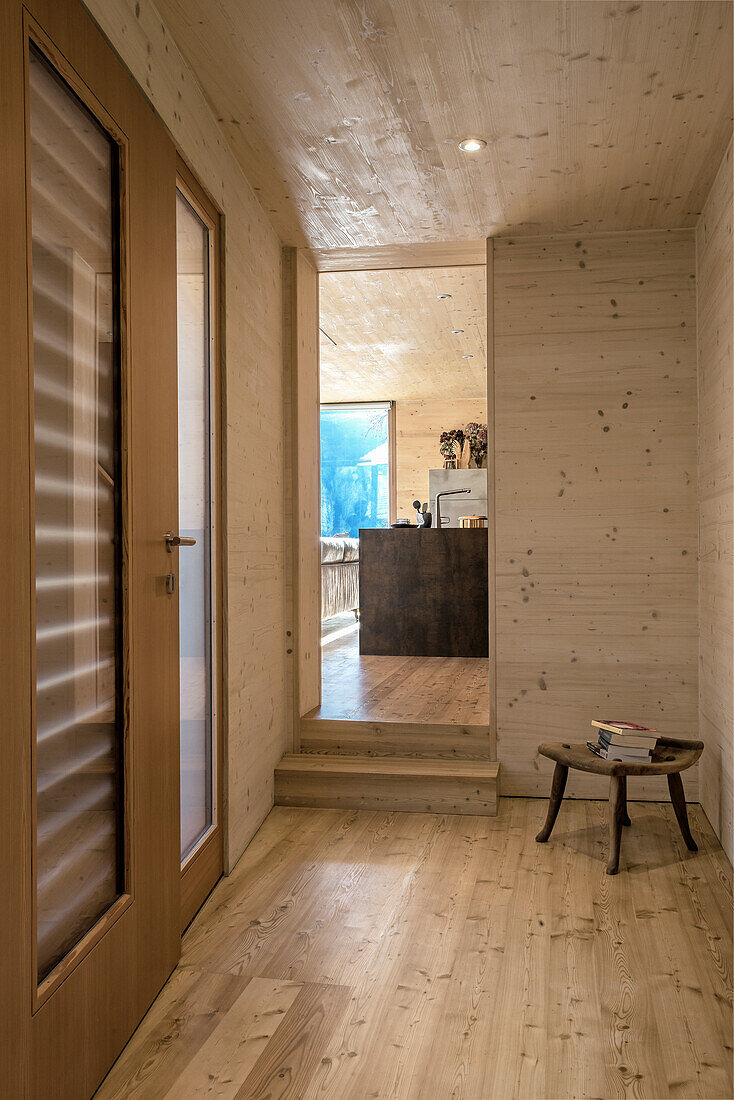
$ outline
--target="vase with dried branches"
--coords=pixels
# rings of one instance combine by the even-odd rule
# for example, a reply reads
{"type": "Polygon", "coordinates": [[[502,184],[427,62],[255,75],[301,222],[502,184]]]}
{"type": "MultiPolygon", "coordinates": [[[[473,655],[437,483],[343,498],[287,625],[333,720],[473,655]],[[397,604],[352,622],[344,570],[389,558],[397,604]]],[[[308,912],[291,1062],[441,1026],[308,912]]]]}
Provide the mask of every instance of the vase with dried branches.
{"type": "Polygon", "coordinates": [[[469,445],[470,453],[469,467],[483,468],[486,460],[488,443],[488,429],[486,424],[480,424],[475,422],[471,422],[466,425],[465,432],[465,438],[469,445]]]}

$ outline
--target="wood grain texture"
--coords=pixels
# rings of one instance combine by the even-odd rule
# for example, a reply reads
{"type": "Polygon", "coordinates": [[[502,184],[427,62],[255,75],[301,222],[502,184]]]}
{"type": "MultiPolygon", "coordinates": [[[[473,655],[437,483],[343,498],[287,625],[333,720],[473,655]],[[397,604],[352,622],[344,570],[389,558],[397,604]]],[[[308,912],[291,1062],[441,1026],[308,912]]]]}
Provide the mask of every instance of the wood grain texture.
{"type": "Polygon", "coordinates": [[[398,721],[392,722],[343,719],[339,720],[305,716],[301,721],[301,752],[321,754],[376,756],[428,757],[435,759],[488,759],[488,725],[398,721]]]}
{"type": "Polygon", "coordinates": [[[359,606],[360,610],[359,646],[361,655],[484,658],[488,657],[488,596],[487,533],[485,529],[426,529],[360,530],[359,606]]]}
{"type": "Polygon", "coordinates": [[[561,806],[569,769],[567,765],[557,761],[554,769],[550,793],[549,792],[547,815],[543,826],[536,836],[536,842],[541,843],[547,842],[551,834],[561,806]]]}
{"type": "Polygon", "coordinates": [[[287,746],[285,675],[285,545],[281,243],[228,145],[209,104],[151,0],[87,0],[85,4],[169,130],[182,155],[224,214],[224,445],[225,536],[227,647],[225,670],[229,716],[228,726],[226,866],[232,867],[272,805],[273,767],[287,746]]]}
{"type": "Polygon", "coordinates": [[[607,867],[607,875],[613,875],[618,874],[621,850],[622,829],[627,817],[626,804],[626,776],[612,775],[610,781],[609,808],[609,851],[607,867]]]}
{"type": "Polygon", "coordinates": [[[475,241],[467,240],[423,242],[412,244],[398,244],[345,248],[319,249],[310,250],[310,255],[318,272],[355,271],[383,271],[389,269],[431,268],[440,267],[462,267],[475,264],[484,265],[486,261],[486,241],[482,239],[475,241]]]}
{"type": "Polygon", "coordinates": [[[407,758],[392,756],[375,757],[323,755],[285,754],[275,771],[275,797],[277,805],[308,807],[379,809],[425,813],[468,815],[496,814],[499,794],[498,763],[486,760],[407,758]]]}
{"type": "Polygon", "coordinates": [[[458,267],[323,273],[319,277],[321,399],[326,402],[391,399],[397,402],[484,400],[486,388],[486,277],[484,264],[458,267]]]}
{"type": "Polygon", "coordinates": [[[320,537],[321,526],[320,483],[320,389],[318,336],[319,314],[319,280],[315,269],[302,250],[288,248],[284,250],[285,302],[285,366],[287,397],[286,417],[288,504],[287,533],[291,566],[289,574],[288,651],[293,651],[292,677],[293,743],[296,747],[299,717],[319,704],[321,698],[320,643],[321,604],[320,537]]]}
{"type": "Polygon", "coordinates": [[[421,1100],[566,1100],[570,1097],[634,1096],[640,1100],[727,1100],[732,1095],[731,1046],[732,909],[730,866],[700,808],[692,807],[693,829],[702,846],[696,854],[687,852],[669,803],[639,805],[623,838],[623,874],[606,877],[607,834],[605,802],[565,801],[550,844],[539,845],[533,840],[545,814],[545,800],[503,799],[497,819],[275,808],[234,871],[216,890],[185,937],[183,962],[101,1088],[96,1100],[147,1100],[200,1095],[180,1085],[204,1082],[217,1100],[237,1094],[258,1067],[281,1065],[272,1095],[309,1100],[361,1100],[368,1096],[421,1100]],[[300,1022],[299,996],[308,1001],[310,1053],[291,1047],[300,1022]],[[323,1023],[316,1035],[311,1010],[318,1005],[323,1023]],[[298,1089],[289,1082],[301,1066],[298,1089]]]}
{"type": "MultiPolygon", "coordinates": [[[[539,741],[584,738],[592,717],[621,715],[683,738],[697,736],[697,589],[695,265],[693,232],[495,240],[494,245],[494,349],[496,498],[498,758],[503,764],[503,789],[509,793],[546,794],[551,768],[535,756],[539,741]]],[[[607,795],[593,776],[569,775],[570,795],[607,795]]],[[[636,784],[634,796],[667,798],[663,780],[636,784]]]]}
{"type": "Polygon", "coordinates": [[[228,138],[285,243],[321,249],[429,241],[474,240],[499,233],[583,232],[694,225],[731,134],[732,62],[731,6],[724,2],[612,4],[474,0],[448,5],[440,0],[386,0],[361,4],[314,0],[306,13],[300,0],[284,0],[276,6],[261,0],[158,0],[161,13],[198,76],[228,138]],[[489,142],[479,154],[464,155],[456,145],[474,134],[489,142]]]}
{"type": "Polygon", "coordinates": [[[699,741],[668,738],[658,740],[649,761],[625,761],[611,758],[607,759],[600,757],[589,748],[587,742],[542,742],[538,747],[539,754],[570,768],[607,776],[624,776],[643,777],[648,774],[667,775],[689,769],[699,758],[703,749],[703,743],[699,741]]]}
{"type": "Polygon", "coordinates": [[[259,1100],[267,1096],[284,1100],[301,1096],[322,1060],[323,1049],[339,1023],[351,999],[351,990],[347,987],[311,984],[301,988],[293,1004],[293,1009],[285,1017],[273,1040],[267,1047],[236,1094],[236,1100],[259,1100]]]}
{"type": "MultiPolygon", "coordinates": [[[[2,456],[19,480],[5,502],[7,523],[14,533],[8,553],[7,575],[23,588],[7,596],[3,633],[14,639],[15,651],[7,661],[24,701],[21,709],[9,684],[9,725],[4,726],[4,744],[10,760],[3,772],[2,803],[9,808],[8,843],[17,846],[2,869],[2,890],[14,901],[11,921],[3,917],[3,1015],[14,1029],[3,1037],[0,1073],[4,1089],[17,1097],[90,1096],[178,961],[180,898],[177,608],[161,583],[168,568],[164,532],[177,529],[176,399],[175,149],[160,123],[77,0],[6,3],[2,12],[3,132],[9,141],[3,171],[12,170],[15,182],[4,180],[7,256],[2,312],[10,349],[7,410],[20,418],[18,424],[4,426],[13,452],[2,456]],[[37,932],[27,905],[36,888],[29,848],[34,842],[33,776],[27,752],[34,735],[30,705],[34,684],[31,668],[29,478],[33,471],[33,448],[26,429],[33,416],[31,401],[33,369],[27,338],[20,340],[19,323],[28,324],[24,155],[23,20],[55,67],[122,144],[121,228],[122,280],[121,344],[123,481],[124,601],[125,879],[121,897],[60,964],[63,981],[50,976],[42,991],[49,994],[39,1005],[30,951],[37,932]],[[67,1056],[73,1036],[75,1056],[67,1056]]],[[[68,211],[72,217],[80,213],[72,195],[68,211]]]]}
{"type": "MultiPolygon", "coordinates": [[[[316,730],[310,723],[324,719],[373,723],[399,723],[414,727],[428,732],[428,725],[461,725],[484,728],[488,721],[488,666],[485,658],[372,657],[359,654],[359,633],[357,628],[324,643],[322,647],[323,695],[321,705],[301,719],[301,731],[312,733],[316,730]]],[[[333,620],[337,624],[351,616],[346,615],[333,620]]],[[[324,624],[325,640],[329,624],[327,620],[324,624]]]]}
{"type": "Polygon", "coordinates": [[[732,148],[730,144],[696,230],[697,257],[699,406],[699,465],[700,551],[699,594],[700,633],[699,650],[699,701],[700,733],[707,746],[700,765],[700,801],[730,859],[734,859],[734,628],[734,304],[732,226],[733,211],[732,148]]]}
{"type": "Polygon", "coordinates": [[[5,1009],[0,1014],[0,1078],[11,1095],[23,1096],[28,1090],[33,959],[30,940],[32,890],[28,875],[31,864],[31,711],[32,657],[30,641],[31,543],[32,538],[29,394],[28,365],[29,348],[27,259],[25,114],[24,107],[23,13],[19,3],[0,6],[0,40],[3,58],[0,67],[0,138],[5,154],[0,165],[0,225],[2,232],[5,274],[0,291],[0,315],[7,353],[0,363],[4,399],[0,404],[0,459],[5,476],[0,479],[0,503],[5,521],[13,526],[13,539],[4,539],[5,565],[0,574],[0,597],[4,611],[4,627],[0,634],[0,661],[4,670],[3,742],[7,759],[0,775],[0,827],[6,842],[0,847],[0,931],[4,952],[0,978],[0,997],[5,1009]]]}
{"type": "MultiPolygon", "coordinates": [[[[429,504],[429,511],[435,511],[435,501],[429,501],[429,470],[443,468],[443,458],[439,451],[441,431],[465,427],[470,422],[487,424],[487,402],[483,393],[473,397],[452,400],[436,397],[430,400],[416,399],[398,401],[396,405],[396,457],[397,515],[414,520],[413,500],[418,499],[429,504]]],[[[468,468],[470,454],[468,445],[465,445],[459,468],[468,468]]],[[[482,387],[486,391],[485,362],[482,358],[482,387]]]]}

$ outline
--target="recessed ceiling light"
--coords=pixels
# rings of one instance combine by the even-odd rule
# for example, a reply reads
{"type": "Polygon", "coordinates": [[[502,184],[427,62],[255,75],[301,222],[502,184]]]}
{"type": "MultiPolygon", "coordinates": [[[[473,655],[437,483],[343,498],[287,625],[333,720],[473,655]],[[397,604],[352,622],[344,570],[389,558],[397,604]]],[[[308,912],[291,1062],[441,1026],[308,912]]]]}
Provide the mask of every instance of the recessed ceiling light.
{"type": "Polygon", "coordinates": [[[478,138],[466,138],[459,142],[459,149],[465,152],[476,152],[486,147],[487,143],[485,140],[478,138]]]}
{"type": "Polygon", "coordinates": [[[454,329],[453,331],[452,329],[452,334],[461,334],[465,331],[462,329],[454,329]]]}
{"type": "Polygon", "coordinates": [[[466,354],[461,357],[464,359],[469,359],[473,358],[473,355],[471,354],[466,354]]]}
{"type": "Polygon", "coordinates": [[[437,299],[440,300],[444,300],[452,298],[451,294],[446,293],[442,293],[437,295],[437,299]]]}

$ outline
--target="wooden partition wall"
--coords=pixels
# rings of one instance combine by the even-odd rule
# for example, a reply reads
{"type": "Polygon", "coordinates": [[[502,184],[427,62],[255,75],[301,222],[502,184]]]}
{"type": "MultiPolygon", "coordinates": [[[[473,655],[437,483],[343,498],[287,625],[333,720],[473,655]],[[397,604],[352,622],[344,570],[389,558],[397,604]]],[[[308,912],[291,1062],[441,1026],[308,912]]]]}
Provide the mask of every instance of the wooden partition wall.
{"type": "Polygon", "coordinates": [[[321,600],[320,581],[320,424],[318,338],[319,334],[318,273],[302,249],[284,248],[284,339],[286,462],[288,552],[290,561],[288,576],[286,646],[289,659],[289,738],[296,752],[299,746],[299,718],[321,702],[320,629],[321,600]]]}
{"type": "Polygon", "coordinates": [[[700,682],[699,701],[701,736],[707,745],[700,766],[700,801],[731,861],[734,857],[734,357],[733,273],[732,226],[733,216],[732,149],[730,145],[697,226],[698,343],[699,379],[700,612],[700,682]]]}
{"type": "MultiPolygon", "coordinates": [[[[546,796],[550,771],[536,749],[544,739],[586,740],[593,716],[624,717],[648,722],[673,735],[697,736],[697,613],[696,334],[695,244],[693,230],[489,240],[487,245],[490,568],[490,720],[492,753],[501,761],[502,793],[546,796]]],[[[570,795],[606,796],[598,777],[578,775],[568,782],[570,795]]],[[[660,781],[639,781],[631,786],[630,797],[668,797],[660,781]]],[[[421,263],[415,248],[384,263],[421,263]]],[[[333,269],[346,260],[321,255],[319,264],[333,269]]],[[[687,776],[688,797],[697,798],[697,775],[687,776]]],[[[314,518],[300,512],[300,525],[312,523],[314,518]]],[[[362,267],[370,263],[367,255],[353,258],[362,267]]]]}
{"type": "MultiPolygon", "coordinates": [[[[695,251],[693,230],[495,240],[491,318],[494,323],[497,647],[497,730],[503,794],[548,795],[551,765],[536,754],[541,740],[586,740],[594,716],[644,721],[673,735],[697,737],[697,648],[696,341],[695,251]]],[[[573,773],[568,792],[580,796],[606,796],[596,777],[573,773]]],[[[667,797],[663,785],[639,781],[630,784],[630,797],[667,797]]],[[[697,777],[686,774],[687,796],[697,798],[697,777]]]]}

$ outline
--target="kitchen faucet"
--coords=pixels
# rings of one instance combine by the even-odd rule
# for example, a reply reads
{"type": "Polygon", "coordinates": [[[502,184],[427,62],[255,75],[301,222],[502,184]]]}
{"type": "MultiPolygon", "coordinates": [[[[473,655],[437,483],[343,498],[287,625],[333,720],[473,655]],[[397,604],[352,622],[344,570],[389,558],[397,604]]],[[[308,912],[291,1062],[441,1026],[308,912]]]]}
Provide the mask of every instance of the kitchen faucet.
{"type": "Polygon", "coordinates": [[[471,488],[459,488],[459,489],[439,491],[436,496],[436,525],[437,529],[440,529],[443,523],[443,519],[441,515],[440,506],[440,498],[447,495],[452,495],[467,494],[471,493],[471,488]]]}

